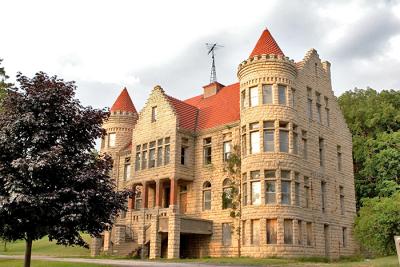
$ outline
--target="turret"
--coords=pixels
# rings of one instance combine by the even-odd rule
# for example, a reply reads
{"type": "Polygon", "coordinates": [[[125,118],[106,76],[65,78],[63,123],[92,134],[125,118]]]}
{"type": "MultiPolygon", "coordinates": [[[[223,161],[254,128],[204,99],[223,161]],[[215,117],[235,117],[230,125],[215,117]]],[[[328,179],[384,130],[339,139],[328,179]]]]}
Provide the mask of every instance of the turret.
{"type": "Polygon", "coordinates": [[[126,88],[124,88],[118,97],[113,105],[110,110],[110,116],[107,121],[103,125],[104,130],[105,128],[107,134],[102,141],[101,148],[101,152],[108,153],[114,157],[116,153],[125,147],[131,142],[132,136],[132,131],[137,120],[138,116],[137,112],[133,103],[126,88]]]}

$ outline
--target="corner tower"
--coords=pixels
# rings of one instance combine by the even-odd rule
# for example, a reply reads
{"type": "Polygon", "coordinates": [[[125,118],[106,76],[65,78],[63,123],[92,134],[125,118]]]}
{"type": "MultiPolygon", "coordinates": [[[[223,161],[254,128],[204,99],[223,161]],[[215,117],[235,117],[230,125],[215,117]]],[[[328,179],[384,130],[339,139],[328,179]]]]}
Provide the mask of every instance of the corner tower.
{"type": "Polygon", "coordinates": [[[124,88],[118,97],[113,105],[110,110],[110,116],[107,121],[103,125],[103,127],[106,131],[106,135],[102,141],[101,146],[101,152],[110,154],[114,158],[114,163],[118,152],[125,147],[130,144],[132,137],[132,131],[137,120],[138,116],[136,109],[132,101],[126,88],[124,88]]]}
{"type": "MultiPolygon", "coordinates": [[[[261,233],[265,233],[258,242],[262,248],[263,255],[278,256],[290,251],[295,255],[301,255],[301,249],[296,250],[294,245],[298,236],[294,238],[293,233],[299,234],[299,230],[292,231],[291,240],[286,240],[287,224],[298,229],[298,216],[301,212],[301,208],[296,204],[294,194],[294,181],[300,172],[301,167],[297,160],[297,146],[294,142],[292,136],[296,134],[298,122],[297,122],[293,99],[294,85],[298,74],[295,63],[285,55],[269,31],[265,29],[261,35],[249,58],[240,64],[237,73],[240,85],[240,116],[242,159],[242,205],[243,233],[250,232],[250,241],[252,235],[258,236],[254,229],[261,233]]],[[[242,255],[249,256],[255,256],[252,242],[243,241],[242,255]]]]}

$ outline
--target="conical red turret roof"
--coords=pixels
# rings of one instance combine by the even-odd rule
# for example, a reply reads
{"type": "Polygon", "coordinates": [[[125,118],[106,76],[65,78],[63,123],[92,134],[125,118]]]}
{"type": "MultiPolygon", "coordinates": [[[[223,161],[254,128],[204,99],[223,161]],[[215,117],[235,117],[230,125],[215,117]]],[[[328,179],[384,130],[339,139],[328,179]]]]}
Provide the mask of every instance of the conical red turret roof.
{"type": "Polygon", "coordinates": [[[284,56],[284,54],[269,31],[268,29],[265,29],[259,39],[251,54],[250,53],[250,58],[256,56],[256,55],[269,54],[281,55],[284,56]]]}
{"type": "Polygon", "coordinates": [[[133,103],[126,88],[124,88],[120,94],[111,108],[111,111],[125,111],[132,112],[136,113],[137,112],[133,103]]]}

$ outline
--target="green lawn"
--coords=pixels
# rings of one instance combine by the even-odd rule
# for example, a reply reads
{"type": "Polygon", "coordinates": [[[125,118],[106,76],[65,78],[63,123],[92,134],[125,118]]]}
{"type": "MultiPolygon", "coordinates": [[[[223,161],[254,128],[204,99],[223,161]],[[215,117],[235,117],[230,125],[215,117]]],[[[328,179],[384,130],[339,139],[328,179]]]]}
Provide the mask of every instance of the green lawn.
{"type": "MultiPolygon", "coordinates": [[[[110,265],[104,265],[94,264],[82,263],[76,264],[78,263],[55,262],[37,261],[32,261],[31,266],[32,267],[78,267],[76,266],[83,267],[113,267],[110,265]]],[[[19,267],[23,266],[23,261],[21,260],[16,260],[0,259],[0,267],[19,267]]]]}
{"type": "MultiPolygon", "coordinates": [[[[51,256],[56,256],[69,257],[74,256],[83,257],[87,257],[91,254],[89,250],[82,247],[74,246],[76,247],[58,245],[53,242],[49,242],[48,238],[47,237],[33,242],[32,249],[32,255],[51,256]]],[[[0,246],[0,254],[9,255],[23,255],[25,251],[25,241],[21,240],[22,241],[17,241],[13,243],[7,243],[7,252],[4,252],[3,247],[3,242],[0,246]]],[[[82,235],[83,238],[90,244],[90,235],[82,235]]]]}
{"type": "Polygon", "coordinates": [[[397,256],[390,256],[369,260],[360,259],[358,260],[350,261],[350,259],[344,259],[337,262],[333,262],[327,263],[323,262],[323,259],[295,259],[263,258],[259,259],[242,257],[240,258],[213,258],[191,259],[187,259],[179,260],[179,262],[194,262],[214,264],[236,265],[257,266],[311,266],[315,267],[319,266],[334,267],[399,267],[397,256]]]}

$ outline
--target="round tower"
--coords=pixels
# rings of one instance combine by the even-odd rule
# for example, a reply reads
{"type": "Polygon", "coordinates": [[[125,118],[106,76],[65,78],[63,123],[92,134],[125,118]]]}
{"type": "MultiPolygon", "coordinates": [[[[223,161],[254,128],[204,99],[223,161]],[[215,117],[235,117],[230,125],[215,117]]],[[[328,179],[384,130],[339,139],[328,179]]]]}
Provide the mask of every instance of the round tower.
{"type": "MultiPolygon", "coordinates": [[[[295,196],[295,184],[301,166],[298,165],[297,127],[298,123],[294,107],[295,99],[295,82],[297,71],[294,61],[286,57],[268,30],[265,29],[249,57],[239,65],[237,73],[240,85],[240,107],[242,146],[242,208],[243,232],[251,233],[250,242],[243,241],[242,255],[254,256],[254,242],[258,243],[262,249],[262,256],[281,256],[288,251],[292,251],[295,256],[296,244],[295,233],[299,233],[298,226],[296,231],[292,231],[290,236],[291,240],[287,240],[286,231],[288,225],[295,228],[295,223],[301,223],[299,216],[302,212],[295,196]],[[259,240],[251,240],[253,236],[259,240]],[[258,235],[253,231],[259,231],[258,235]]],[[[302,248],[298,247],[299,255],[302,248]]]]}
{"type": "Polygon", "coordinates": [[[115,161],[116,155],[120,150],[124,148],[131,143],[132,135],[132,131],[137,120],[138,116],[137,112],[133,103],[126,88],[124,88],[118,97],[113,105],[110,110],[110,117],[106,120],[102,127],[106,130],[106,135],[103,139],[101,144],[101,148],[100,152],[107,153],[111,155],[115,161]]]}

